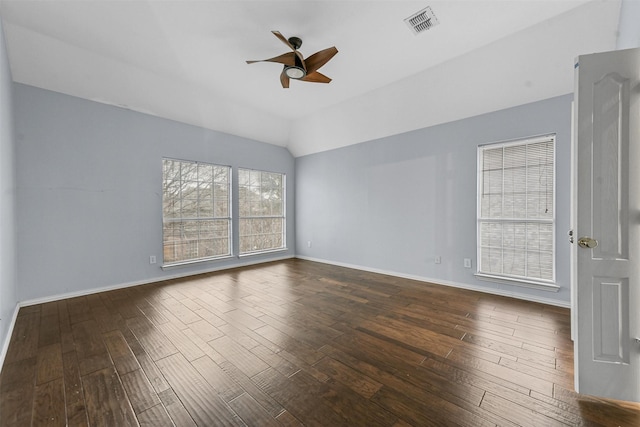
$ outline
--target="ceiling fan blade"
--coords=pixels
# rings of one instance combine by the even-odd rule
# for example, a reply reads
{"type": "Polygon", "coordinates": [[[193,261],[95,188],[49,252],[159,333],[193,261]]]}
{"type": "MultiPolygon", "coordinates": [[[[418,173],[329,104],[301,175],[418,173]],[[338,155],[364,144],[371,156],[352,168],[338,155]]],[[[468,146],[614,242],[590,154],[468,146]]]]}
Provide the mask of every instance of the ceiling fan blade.
{"type": "Polygon", "coordinates": [[[273,30],[272,33],[279,39],[284,43],[290,48],[295,51],[296,50],[292,44],[278,31],[273,30]]]}
{"type": "Polygon", "coordinates": [[[280,75],[280,80],[283,88],[289,88],[290,79],[283,71],[280,75]]]}
{"type": "Polygon", "coordinates": [[[301,79],[303,81],[319,83],[327,83],[331,82],[332,79],[316,71],[313,71],[305,76],[305,77],[301,79]]]}
{"type": "Polygon", "coordinates": [[[272,62],[279,63],[291,66],[295,65],[295,58],[296,56],[294,52],[290,52],[271,58],[263,60],[253,60],[245,61],[249,64],[260,62],[272,62]]]}
{"type": "Polygon", "coordinates": [[[308,73],[312,73],[324,65],[334,56],[339,52],[335,46],[317,52],[310,56],[305,60],[306,68],[308,73]]]}
{"type": "Polygon", "coordinates": [[[299,61],[294,61],[297,63],[294,65],[301,66],[307,73],[307,69],[303,55],[298,51],[296,49],[293,53],[298,57],[299,61]]]}

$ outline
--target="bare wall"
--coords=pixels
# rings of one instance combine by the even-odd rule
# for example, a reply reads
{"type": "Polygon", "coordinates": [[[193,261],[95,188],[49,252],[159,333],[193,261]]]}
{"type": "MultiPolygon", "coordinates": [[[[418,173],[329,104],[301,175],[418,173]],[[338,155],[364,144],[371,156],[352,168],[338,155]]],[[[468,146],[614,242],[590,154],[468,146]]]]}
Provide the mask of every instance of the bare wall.
{"type": "Polygon", "coordinates": [[[334,150],[296,158],[296,218],[297,254],[301,257],[467,287],[476,288],[567,306],[570,300],[569,265],[569,247],[565,236],[569,227],[571,94],[546,100],[334,150]],[[482,144],[549,133],[557,133],[556,146],[556,278],[561,290],[557,293],[542,291],[478,280],[474,275],[476,264],[476,187],[477,146],[482,144]],[[472,269],[464,268],[463,258],[472,258],[472,269]],[[435,256],[441,256],[442,264],[434,264],[435,256]]]}
{"type": "Polygon", "coordinates": [[[13,126],[13,114],[12,81],[1,22],[0,23],[0,364],[4,357],[2,349],[8,338],[9,328],[16,305],[18,301],[16,293],[17,273],[16,248],[15,187],[15,150],[13,126]]]}
{"type": "Polygon", "coordinates": [[[57,296],[84,293],[101,288],[147,282],[158,279],[291,256],[295,255],[294,206],[294,158],[283,148],[123,109],[15,83],[15,106],[17,154],[18,270],[18,301],[45,299],[57,296]],[[239,166],[287,174],[287,251],[270,254],[214,261],[166,270],[161,270],[162,248],[162,157],[200,161],[232,166],[235,177],[239,166]],[[153,266],[149,262],[150,255],[155,255],[159,262],[153,266]]]}

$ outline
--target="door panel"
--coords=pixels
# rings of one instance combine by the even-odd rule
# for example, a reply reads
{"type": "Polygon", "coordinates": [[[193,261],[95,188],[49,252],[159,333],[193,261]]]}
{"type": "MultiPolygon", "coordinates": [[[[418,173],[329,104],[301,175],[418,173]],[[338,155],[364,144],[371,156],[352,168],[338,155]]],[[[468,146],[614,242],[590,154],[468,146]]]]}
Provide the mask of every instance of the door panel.
{"type": "Polygon", "coordinates": [[[573,252],[576,265],[575,281],[572,285],[573,292],[574,325],[576,390],[583,393],[624,400],[640,401],[640,345],[633,339],[640,335],[640,85],[640,49],[627,50],[580,56],[576,68],[576,89],[574,94],[575,144],[573,148],[576,170],[573,179],[575,199],[574,219],[576,240],[583,243],[573,252]]]}
{"type": "Polygon", "coordinates": [[[593,361],[621,363],[629,363],[628,327],[629,321],[627,306],[624,302],[628,300],[628,279],[605,278],[595,277],[593,281],[593,311],[594,315],[593,348],[593,361]]]}
{"type": "Polygon", "coordinates": [[[623,78],[616,73],[610,73],[594,84],[593,136],[592,183],[594,196],[592,208],[593,216],[593,227],[590,236],[599,236],[599,244],[593,252],[593,258],[612,259],[626,259],[628,255],[627,248],[627,234],[628,226],[625,206],[628,192],[628,141],[629,79],[623,78]]]}

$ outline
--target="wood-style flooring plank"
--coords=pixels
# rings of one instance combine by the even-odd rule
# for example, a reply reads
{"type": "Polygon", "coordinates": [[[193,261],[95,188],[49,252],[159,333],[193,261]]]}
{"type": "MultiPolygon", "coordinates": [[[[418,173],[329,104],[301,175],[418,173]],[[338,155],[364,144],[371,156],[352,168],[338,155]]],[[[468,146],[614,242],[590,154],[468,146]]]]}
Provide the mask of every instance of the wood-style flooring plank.
{"type": "Polygon", "coordinates": [[[196,426],[195,422],[181,401],[172,389],[168,389],[158,394],[163,404],[173,423],[178,427],[191,427],[196,426]]]}
{"type": "Polygon", "coordinates": [[[391,412],[396,414],[406,422],[413,425],[428,426],[459,425],[472,426],[495,426],[495,424],[469,412],[460,407],[451,404],[446,401],[433,398],[430,400],[416,400],[402,393],[395,392],[387,387],[383,387],[374,396],[372,400],[391,412]]]}
{"type": "Polygon", "coordinates": [[[240,425],[244,424],[218,395],[215,390],[182,355],[178,353],[167,357],[156,362],[167,379],[172,385],[173,389],[197,425],[208,426],[222,425],[227,426],[240,425]]]}
{"type": "Polygon", "coordinates": [[[158,404],[148,409],[141,413],[137,416],[140,427],[172,427],[176,426],[167,412],[165,408],[162,404],[158,404]]]}
{"type": "Polygon", "coordinates": [[[220,330],[206,320],[203,319],[199,321],[193,322],[189,325],[189,329],[191,330],[203,340],[207,342],[220,337],[224,335],[220,330]]]}
{"type": "Polygon", "coordinates": [[[140,368],[140,365],[133,352],[129,346],[124,336],[120,330],[115,330],[103,334],[102,337],[110,355],[114,365],[119,374],[122,375],[140,368]]]}
{"type": "Polygon", "coordinates": [[[332,379],[327,382],[327,390],[321,395],[323,401],[335,412],[343,417],[349,425],[360,426],[392,426],[398,421],[398,417],[392,413],[381,407],[372,400],[361,395],[340,383],[336,382],[332,379]]]}
{"type": "Polygon", "coordinates": [[[63,354],[64,378],[64,394],[66,406],[66,414],[68,425],[77,427],[88,426],[88,421],[84,395],[77,356],[75,351],[70,351],[63,354]]]}
{"type": "Polygon", "coordinates": [[[283,411],[285,408],[269,395],[260,390],[248,376],[234,365],[229,362],[225,361],[219,367],[231,378],[240,385],[240,387],[251,395],[272,417],[275,417],[283,411]]]}
{"type": "Polygon", "coordinates": [[[303,425],[299,420],[294,417],[291,413],[285,410],[279,415],[276,418],[280,426],[287,427],[302,427],[303,425]]]}
{"type": "Polygon", "coordinates": [[[554,427],[566,427],[568,424],[563,423],[545,415],[513,403],[507,399],[488,393],[484,397],[481,407],[491,412],[498,414],[507,419],[519,425],[536,425],[554,427]]]}
{"type": "Polygon", "coordinates": [[[329,357],[325,357],[314,365],[317,369],[323,372],[335,380],[367,399],[371,398],[382,386],[382,384],[338,361],[329,357]]]}
{"type": "Polygon", "coordinates": [[[10,427],[17,426],[15,427],[30,426],[33,414],[33,401],[35,388],[32,384],[14,388],[5,392],[1,393],[0,397],[2,401],[0,404],[0,425],[10,427]]]}
{"type": "Polygon", "coordinates": [[[23,311],[25,308],[21,308],[17,317],[10,342],[5,359],[5,363],[9,363],[29,358],[36,356],[39,339],[40,311],[23,311]]]}
{"type": "Polygon", "coordinates": [[[157,361],[178,352],[176,345],[169,339],[146,318],[138,316],[127,320],[127,325],[134,334],[138,341],[152,360],[157,361]]]}
{"type": "Polygon", "coordinates": [[[56,303],[48,303],[47,315],[41,315],[40,321],[39,340],[38,346],[43,347],[59,343],[61,339],[60,322],[56,303]]]}
{"type": "Polygon", "coordinates": [[[63,367],[61,346],[58,342],[57,344],[53,344],[38,348],[36,380],[36,384],[43,384],[56,379],[62,378],[63,374],[63,367]]]}
{"type": "Polygon", "coordinates": [[[482,359],[471,357],[460,353],[452,352],[447,359],[468,366],[472,366],[475,372],[482,372],[493,378],[500,379],[514,387],[522,387],[540,392],[546,395],[551,396],[553,392],[553,382],[540,377],[531,375],[511,369],[502,365],[489,362],[482,359]]]}
{"type": "Polygon", "coordinates": [[[296,418],[306,425],[319,425],[344,426],[349,425],[346,419],[332,410],[326,403],[321,400],[322,394],[328,390],[325,385],[302,371],[288,378],[283,376],[272,368],[257,374],[253,379],[262,390],[284,406],[296,418]]]}
{"type": "MultiPolygon", "coordinates": [[[[37,362],[36,356],[28,358],[22,358],[13,362],[4,364],[0,378],[0,425],[5,426],[21,426],[28,425],[31,421],[35,387],[36,370],[37,362]]],[[[18,346],[14,346],[14,351],[18,346]]]]}
{"type": "Polygon", "coordinates": [[[275,351],[261,344],[260,344],[250,349],[250,351],[274,369],[286,376],[291,376],[300,369],[300,367],[281,356],[279,350],[275,351]]]}
{"type": "Polygon", "coordinates": [[[185,333],[186,328],[184,329],[180,329],[170,322],[155,326],[157,329],[162,332],[175,347],[187,360],[192,361],[206,355],[195,343],[193,343],[185,333]]]}
{"type": "Polygon", "coordinates": [[[58,378],[42,384],[37,385],[35,389],[34,406],[32,425],[37,426],[59,426],[63,427],[67,425],[65,405],[64,394],[64,386],[62,377],[58,378]]]}
{"type": "Polygon", "coordinates": [[[208,356],[205,356],[192,362],[192,365],[209,384],[210,386],[214,388],[224,401],[229,402],[245,392],[244,388],[208,356]]]}
{"type": "Polygon", "coordinates": [[[231,408],[237,413],[248,426],[256,426],[275,427],[280,425],[275,418],[270,415],[252,396],[245,392],[228,403],[231,408]]]}
{"type": "Polygon", "coordinates": [[[324,350],[331,358],[370,378],[373,378],[382,385],[407,393],[414,393],[415,386],[423,392],[428,392],[464,406],[464,402],[469,402],[469,405],[478,405],[483,395],[483,390],[470,384],[460,384],[456,382],[448,382],[443,388],[444,380],[426,372],[423,367],[407,363],[393,367],[384,363],[380,364],[377,359],[369,359],[369,362],[365,361],[358,349],[343,348],[343,350],[327,346],[324,350]]]}
{"type": "Polygon", "coordinates": [[[72,324],[72,332],[75,343],[82,343],[82,345],[76,345],[75,347],[78,358],[80,373],[83,376],[89,373],[107,368],[113,365],[107,349],[102,339],[99,327],[95,320],[86,320],[72,324]]]}
{"type": "Polygon", "coordinates": [[[93,320],[93,316],[91,312],[91,308],[87,301],[87,297],[75,297],[67,300],[67,309],[71,325],[89,320],[93,320]]]}
{"type": "Polygon", "coordinates": [[[142,369],[138,369],[119,376],[135,413],[139,414],[159,404],[160,400],[142,369]]]}
{"type": "Polygon", "coordinates": [[[269,365],[227,336],[223,336],[208,343],[213,349],[221,354],[231,363],[248,376],[250,377],[270,367],[269,365]]]}
{"type": "Polygon", "coordinates": [[[90,425],[105,426],[139,426],[130,402],[122,385],[115,369],[111,367],[92,372],[82,377],[83,386],[87,413],[90,425]]]}

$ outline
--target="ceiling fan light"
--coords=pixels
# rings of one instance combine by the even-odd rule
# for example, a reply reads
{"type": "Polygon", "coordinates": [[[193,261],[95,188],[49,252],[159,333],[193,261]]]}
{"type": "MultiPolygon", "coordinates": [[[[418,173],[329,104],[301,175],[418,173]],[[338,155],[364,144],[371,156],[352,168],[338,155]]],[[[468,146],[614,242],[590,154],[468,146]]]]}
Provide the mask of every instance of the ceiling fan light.
{"type": "Polygon", "coordinates": [[[306,73],[304,69],[300,67],[296,66],[289,66],[285,67],[284,72],[290,79],[301,79],[305,77],[306,73]]]}

